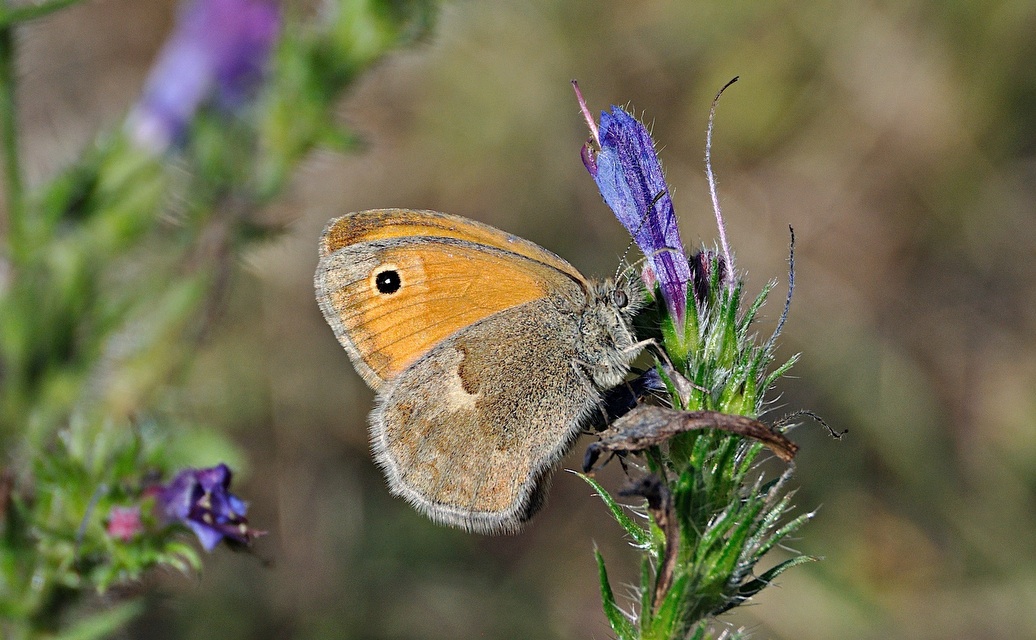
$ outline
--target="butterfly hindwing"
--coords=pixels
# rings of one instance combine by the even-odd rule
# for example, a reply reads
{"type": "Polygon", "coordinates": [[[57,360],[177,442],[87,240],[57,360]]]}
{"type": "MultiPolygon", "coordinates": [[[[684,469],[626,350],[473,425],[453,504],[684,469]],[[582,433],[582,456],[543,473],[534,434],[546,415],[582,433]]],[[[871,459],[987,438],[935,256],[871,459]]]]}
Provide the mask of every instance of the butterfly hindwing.
{"type": "Polygon", "coordinates": [[[549,483],[543,481],[574,440],[587,413],[597,406],[599,392],[582,371],[573,365],[578,353],[572,336],[578,331],[578,313],[557,313],[569,304],[566,300],[543,298],[502,311],[445,340],[379,391],[378,406],[371,416],[372,441],[376,459],[385,472],[393,491],[437,521],[481,532],[514,531],[539,505],[549,483]]]}

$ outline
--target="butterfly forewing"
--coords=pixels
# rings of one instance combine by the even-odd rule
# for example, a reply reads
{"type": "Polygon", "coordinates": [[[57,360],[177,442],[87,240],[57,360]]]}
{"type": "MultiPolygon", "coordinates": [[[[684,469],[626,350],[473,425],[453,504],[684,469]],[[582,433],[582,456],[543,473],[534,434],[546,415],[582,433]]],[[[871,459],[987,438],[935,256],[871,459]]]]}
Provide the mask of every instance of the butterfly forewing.
{"type": "Polygon", "coordinates": [[[321,261],[315,279],[318,301],[326,319],[365,380],[374,388],[394,377],[445,338],[490,315],[545,296],[551,291],[563,291],[575,296],[582,295],[582,276],[563,260],[529,242],[455,216],[391,210],[379,210],[347,215],[330,222],[321,240],[321,261]],[[466,234],[494,244],[480,244],[458,237],[466,234]]]}

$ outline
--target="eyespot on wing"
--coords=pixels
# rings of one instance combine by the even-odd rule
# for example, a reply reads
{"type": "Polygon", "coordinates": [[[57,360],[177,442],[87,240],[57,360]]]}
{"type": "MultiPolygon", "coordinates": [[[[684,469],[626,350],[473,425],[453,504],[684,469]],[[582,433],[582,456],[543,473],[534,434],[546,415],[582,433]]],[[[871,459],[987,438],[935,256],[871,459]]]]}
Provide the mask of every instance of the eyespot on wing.
{"type": "Polygon", "coordinates": [[[318,301],[326,319],[365,380],[374,388],[399,374],[444,339],[500,311],[555,293],[577,295],[581,288],[570,276],[547,264],[494,247],[452,238],[406,236],[346,245],[323,257],[315,277],[318,301]]]}

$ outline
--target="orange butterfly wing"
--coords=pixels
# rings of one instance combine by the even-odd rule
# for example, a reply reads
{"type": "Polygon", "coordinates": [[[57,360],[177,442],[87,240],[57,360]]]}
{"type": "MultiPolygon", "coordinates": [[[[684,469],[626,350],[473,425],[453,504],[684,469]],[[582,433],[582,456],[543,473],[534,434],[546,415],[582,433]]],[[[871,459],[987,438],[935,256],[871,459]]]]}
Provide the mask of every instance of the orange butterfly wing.
{"type": "Polygon", "coordinates": [[[328,323],[368,384],[375,389],[394,377],[444,339],[493,314],[559,292],[579,296],[585,288],[585,279],[566,261],[528,241],[465,218],[434,212],[402,210],[374,210],[349,214],[331,221],[320,238],[320,262],[315,279],[318,301],[328,323]]]}

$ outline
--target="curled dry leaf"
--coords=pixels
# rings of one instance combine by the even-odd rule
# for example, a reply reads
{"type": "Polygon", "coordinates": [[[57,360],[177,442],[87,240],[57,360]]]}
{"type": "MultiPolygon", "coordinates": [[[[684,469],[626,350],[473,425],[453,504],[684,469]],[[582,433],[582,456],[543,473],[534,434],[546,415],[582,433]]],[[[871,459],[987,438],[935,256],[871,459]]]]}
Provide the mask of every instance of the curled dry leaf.
{"type": "Polygon", "coordinates": [[[611,427],[600,434],[601,439],[587,447],[582,470],[589,473],[602,455],[641,451],[650,447],[661,445],[675,435],[688,431],[704,429],[718,429],[759,441],[770,449],[783,461],[790,462],[798,451],[798,445],[760,421],[745,416],[725,414],[712,411],[683,411],[651,405],[642,405],[615,421],[611,427]]]}
{"type": "Polygon", "coordinates": [[[672,496],[668,488],[657,475],[652,474],[631,482],[619,492],[623,496],[640,496],[646,498],[648,511],[665,536],[665,549],[662,563],[657,573],[652,602],[655,611],[672,585],[679,553],[679,529],[673,507],[672,496]]]}

